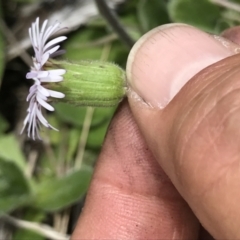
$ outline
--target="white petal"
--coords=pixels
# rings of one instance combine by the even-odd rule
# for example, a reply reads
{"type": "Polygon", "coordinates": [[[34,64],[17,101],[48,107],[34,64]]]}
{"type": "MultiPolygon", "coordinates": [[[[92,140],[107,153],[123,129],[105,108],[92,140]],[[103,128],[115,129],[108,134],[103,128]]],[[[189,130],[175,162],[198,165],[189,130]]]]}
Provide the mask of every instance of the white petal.
{"type": "Polygon", "coordinates": [[[29,94],[28,95],[26,100],[27,102],[37,93],[33,92],[29,94]]]}
{"type": "Polygon", "coordinates": [[[46,127],[48,127],[48,122],[43,116],[40,110],[37,110],[37,116],[40,122],[46,127]]]}
{"type": "Polygon", "coordinates": [[[46,53],[50,54],[50,55],[58,50],[60,47],[59,45],[56,46],[46,51],[46,53]]]}
{"type": "Polygon", "coordinates": [[[29,34],[30,40],[32,45],[34,45],[32,37],[32,34],[31,27],[27,30],[29,30],[29,34]]]}
{"type": "Polygon", "coordinates": [[[44,101],[47,101],[48,97],[47,99],[47,96],[46,96],[39,91],[38,91],[36,95],[36,98],[40,98],[44,101]]]}
{"type": "Polygon", "coordinates": [[[51,97],[60,98],[64,98],[65,96],[66,95],[62,93],[57,91],[49,90],[48,91],[51,97]]]}
{"type": "Polygon", "coordinates": [[[50,75],[49,71],[38,71],[37,74],[36,78],[44,78],[50,75]]]}
{"type": "Polygon", "coordinates": [[[39,78],[44,78],[50,75],[49,71],[32,71],[28,73],[27,73],[26,77],[27,79],[34,78],[38,80],[39,81],[40,81],[39,78]]]}
{"type": "Polygon", "coordinates": [[[33,62],[34,66],[34,70],[37,71],[41,70],[41,66],[42,67],[40,63],[36,61],[36,60],[35,58],[33,62]]]}
{"type": "Polygon", "coordinates": [[[62,53],[59,50],[60,46],[57,44],[67,39],[64,35],[51,40],[46,44],[49,38],[57,32],[61,30],[59,27],[60,23],[58,22],[51,26],[47,27],[48,20],[45,20],[41,27],[39,24],[40,20],[37,17],[36,20],[29,29],[29,34],[32,45],[35,52],[35,56],[33,58],[33,67],[31,67],[31,71],[27,73],[26,78],[28,79],[32,79],[35,81],[31,88],[29,89],[29,93],[27,97],[27,101],[29,102],[29,106],[27,110],[27,115],[23,123],[22,133],[27,125],[28,136],[34,138],[32,139],[39,138],[40,140],[39,132],[41,125],[59,131],[50,125],[43,115],[41,109],[43,107],[50,111],[54,111],[54,109],[47,101],[48,97],[62,98],[65,96],[63,93],[47,89],[40,85],[43,82],[59,82],[63,80],[62,76],[66,71],[63,69],[48,70],[47,72],[43,67],[50,57],[57,53],[62,53]]]}
{"type": "Polygon", "coordinates": [[[54,58],[63,54],[67,51],[64,50],[59,50],[55,52],[56,53],[51,54],[50,58],[54,58]]]}
{"type": "MultiPolygon", "coordinates": [[[[36,115],[33,119],[32,126],[31,131],[32,129],[32,139],[35,140],[35,135],[37,126],[36,123],[36,115]]],[[[37,113],[37,108],[36,111],[37,113]]]]}
{"type": "Polygon", "coordinates": [[[43,46],[45,43],[50,37],[51,36],[55,33],[60,24],[59,22],[56,22],[54,25],[49,27],[43,37],[43,46]]]}
{"type": "Polygon", "coordinates": [[[37,42],[37,46],[39,46],[39,17],[37,17],[36,22],[36,32],[37,42]]]}
{"type": "Polygon", "coordinates": [[[40,85],[41,83],[39,79],[37,78],[33,78],[31,79],[35,81],[34,85],[40,85]]]}
{"type": "Polygon", "coordinates": [[[47,61],[49,59],[50,53],[47,53],[43,54],[41,61],[41,66],[43,66],[47,61]]]}
{"type": "Polygon", "coordinates": [[[50,47],[59,43],[60,42],[61,42],[67,39],[67,37],[63,36],[59,36],[61,37],[58,37],[48,42],[44,47],[43,51],[45,51],[50,47]]]}
{"type": "MultiPolygon", "coordinates": [[[[38,89],[32,89],[34,90],[30,90],[28,95],[26,101],[28,101],[36,94],[36,90],[38,89]]],[[[34,86],[34,85],[33,84],[33,86],[34,86]]],[[[35,84],[35,86],[36,86],[36,85],[35,84]]]]}
{"type": "Polygon", "coordinates": [[[29,72],[26,74],[26,78],[28,79],[31,79],[37,77],[38,73],[39,72],[33,71],[29,72]]]}
{"type": "Polygon", "coordinates": [[[35,119],[36,111],[35,113],[37,106],[37,104],[35,103],[32,108],[30,112],[30,117],[28,122],[29,122],[28,128],[28,132],[30,132],[33,121],[34,117],[35,119]]]}
{"type": "Polygon", "coordinates": [[[46,102],[41,98],[38,96],[37,95],[37,100],[39,103],[40,104],[45,108],[50,111],[54,111],[54,109],[51,105],[46,102]]]}
{"type": "Polygon", "coordinates": [[[43,34],[42,38],[41,47],[43,48],[45,44],[45,42],[46,42],[48,38],[51,33],[52,29],[52,26],[49,26],[45,31],[43,34]]]}
{"type": "Polygon", "coordinates": [[[26,127],[26,123],[24,126],[23,124],[22,130],[21,128],[20,134],[22,134],[26,127]]]}
{"type": "Polygon", "coordinates": [[[34,84],[30,87],[29,92],[35,92],[36,91],[39,84],[35,84],[37,83],[34,84]]]}
{"type": "Polygon", "coordinates": [[[56,25],[50,26],[49,26],[45,33],[43,37],[43,42],[42,43],[43,45],[41,46],[44,46],[46,41],[47,41],[49,37],[53,34],[56,29],[60,24],[58,23],[54,24],[56,25]]]}
{"type": "Polygon", "coordinates": [[[55,77],[51,77],[41,78],[41,82],[59,82],[63,80],[63,77],[61,76],[53,76],[55,77]]]}
{"type": "Polygon", "coordinates": [[[52,76],[62,75],[66,73],[66,70],[64,69],[55,69],[53,70],[49,70],[48,73],[49,71],[49,76],[54,77],[52,76]]]}
{"type": "Polygon", "coordinates": [[[33,107],[33,106],[36,102],[36,94],[35,97],[31,98],[30,102],[29,103],[29,107],[27,111],[30,113],[32,111],[33,107]]]}
{"type": "Polygon", "coordinates": [[[32,32],[33,46],[36,47],[40,47],[38,45],[36,31],[36,23],[32,23],[32,32]]]}
{"type": "Polygon", "coordinates": [[[40,85],[38,87],[38,91],[44,95],[44,96],[49,97],[50,95],[49,90],[48,90],[40,85]]]}
{"type": "Polygon", "coordinates": [[[29,119],[29,115],[28,113],[24,121],[24,125],[26,125],[29,119]]]}
{"type": "Polygon", "coordinates": [[[48,71],[30,71],[32,72],[28,72],[26,75],[27,80],[28,79],[32,79],[36,81],[40,81],[39,78],[44,78],[48,76],[49,75],[48,71]]]}
{"type": "Polygon", "coordinates": [[[55,128],[51,125],[49,123],[49,128],[50,128],[56,131],[60,131],[59,130],[55,128]]]}
{"type": "Polygon", "coordinates": [[[47,27],[48,20],[45,20],[43,23],[40,33],[40,37],[39,37],[41,41],[40,47],[42,44],[42,42],[43,38],[42,40],[43,36],[43,35],[45,31],[46,25],[47,27]]]}
{"type": "Polygon", "coordinates": [[[41,30],[41,32],[44,32],[46,25],[47,27],[48,19],[46,19],[43,23],[41,30]]]}
{"type": "Polygon", "coordinates": [[[38,70],[42,69],[41,68],[41,65],[39,63],[41,62],[42,54],[42,49],[38,47],[35,49],[35,56],[37,63],[38,61],[39,68],[35,69],[38,70]]]}
{"type": "Polygon", "coordinates": [[[51,33],[49,37],[53,35],[57,30],[58,32],[59,25],[60,27],[60,22],[56,21],[58,22],[55,22],[55,24],[53,26],[51,33]]]}

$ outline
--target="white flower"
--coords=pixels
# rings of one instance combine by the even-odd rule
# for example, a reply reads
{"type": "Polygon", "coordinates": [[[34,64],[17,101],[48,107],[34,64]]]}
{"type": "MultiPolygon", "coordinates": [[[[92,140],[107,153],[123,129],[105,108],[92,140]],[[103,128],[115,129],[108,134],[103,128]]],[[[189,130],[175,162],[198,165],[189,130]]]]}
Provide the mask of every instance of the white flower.
{"type": "Polygon", "coordinates": [[[65,40],[67,38],[65,36],[61,36],[54,39],[46,43],[49,38],[57,32],[64,28],[59,28],[60,23],[56,22],[54,25],[47,27],[48,20],[45,20],[40,30],[39,25],[39,17],[36,20],[29,29],[29,34],[30,38],[35,54],[33,58],[33,65],[30,72],[26,76],[27,79],[34,79],[34,84],[29,88],[29,93],[26,100],[29,102],[29,106],[27,110],[27,115],[24,121],[23,126],[22,133],[27,125],[28,136],[35,140],[37,136],[40,139],[39,132],[41,125],[56,130],[58,130],[51,126],[45,118],[42,113],[42,107],[50,111],[54,111],[54,109],[48,102],[49,97],[59,98],[63,98],[65,95],[59,92],[50,90],[44,87],[44,83],[51,82],[59,82],[63,80],[62,75],[67,71],[63,69],[49,70],[44,69],[44,66],[50,57],[61,54],[63,52],[58,50],[60,46],[57,44],[65,40]]]}

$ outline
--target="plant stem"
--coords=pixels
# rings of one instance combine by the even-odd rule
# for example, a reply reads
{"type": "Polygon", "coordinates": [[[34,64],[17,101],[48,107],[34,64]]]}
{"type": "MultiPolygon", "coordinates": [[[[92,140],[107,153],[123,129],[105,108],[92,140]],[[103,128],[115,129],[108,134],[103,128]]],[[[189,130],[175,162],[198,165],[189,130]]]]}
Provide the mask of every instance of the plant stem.
{"type": "Polygon", "coordinates": [[[99,11],[116,33],[120,39],[124,42],[127,47],[131,49],[133,46],[135,42],[129,35],[125,30],[115,13],[110,9],[105,1],[106,0],[95,0],[95,2],[97,6],[99,11]]]}

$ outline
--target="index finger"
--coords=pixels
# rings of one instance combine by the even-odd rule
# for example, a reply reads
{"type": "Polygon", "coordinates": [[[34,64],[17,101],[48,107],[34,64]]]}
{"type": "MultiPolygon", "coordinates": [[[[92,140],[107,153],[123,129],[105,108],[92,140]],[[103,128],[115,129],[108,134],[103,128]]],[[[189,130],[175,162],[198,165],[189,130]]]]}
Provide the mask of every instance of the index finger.
{"type": "Polygon", "coordinates": [[[99,158],[97,164],[93,178],[86,200],[84,208],[72,237],[72,239],[178,239],[197,239],[199,226],[199,223],[186,203],[178,193],[168,178],[155,160],[144,141],[132,116],[127,101],[124,101],[118,110],[110,126],[99,158]]]}

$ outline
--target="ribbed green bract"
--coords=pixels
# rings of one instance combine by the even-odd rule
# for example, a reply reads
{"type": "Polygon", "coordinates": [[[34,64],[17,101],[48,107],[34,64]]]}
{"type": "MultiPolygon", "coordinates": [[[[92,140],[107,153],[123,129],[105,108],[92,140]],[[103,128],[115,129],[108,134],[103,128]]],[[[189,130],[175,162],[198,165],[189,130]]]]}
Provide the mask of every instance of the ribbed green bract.
{"type": "Polygon", "coordinates": [[[58,100],[64,102],[68,102],[76,105],[87,106],[94,106],[105,107],[112,106],[116,105],[122,100],[126,93],[126,82],[125,71],[118,66],[112,63],[107,62],[95,61],[90,61],[70,62],[60,61],[56,62],[55,60],[49,63],[51,69],[55,68],[54,64],[55,65],[66,70],[67,71],[62,82],[49,84],[49,89],[59,91],[65,94],[65,98],[58,100]]]}

